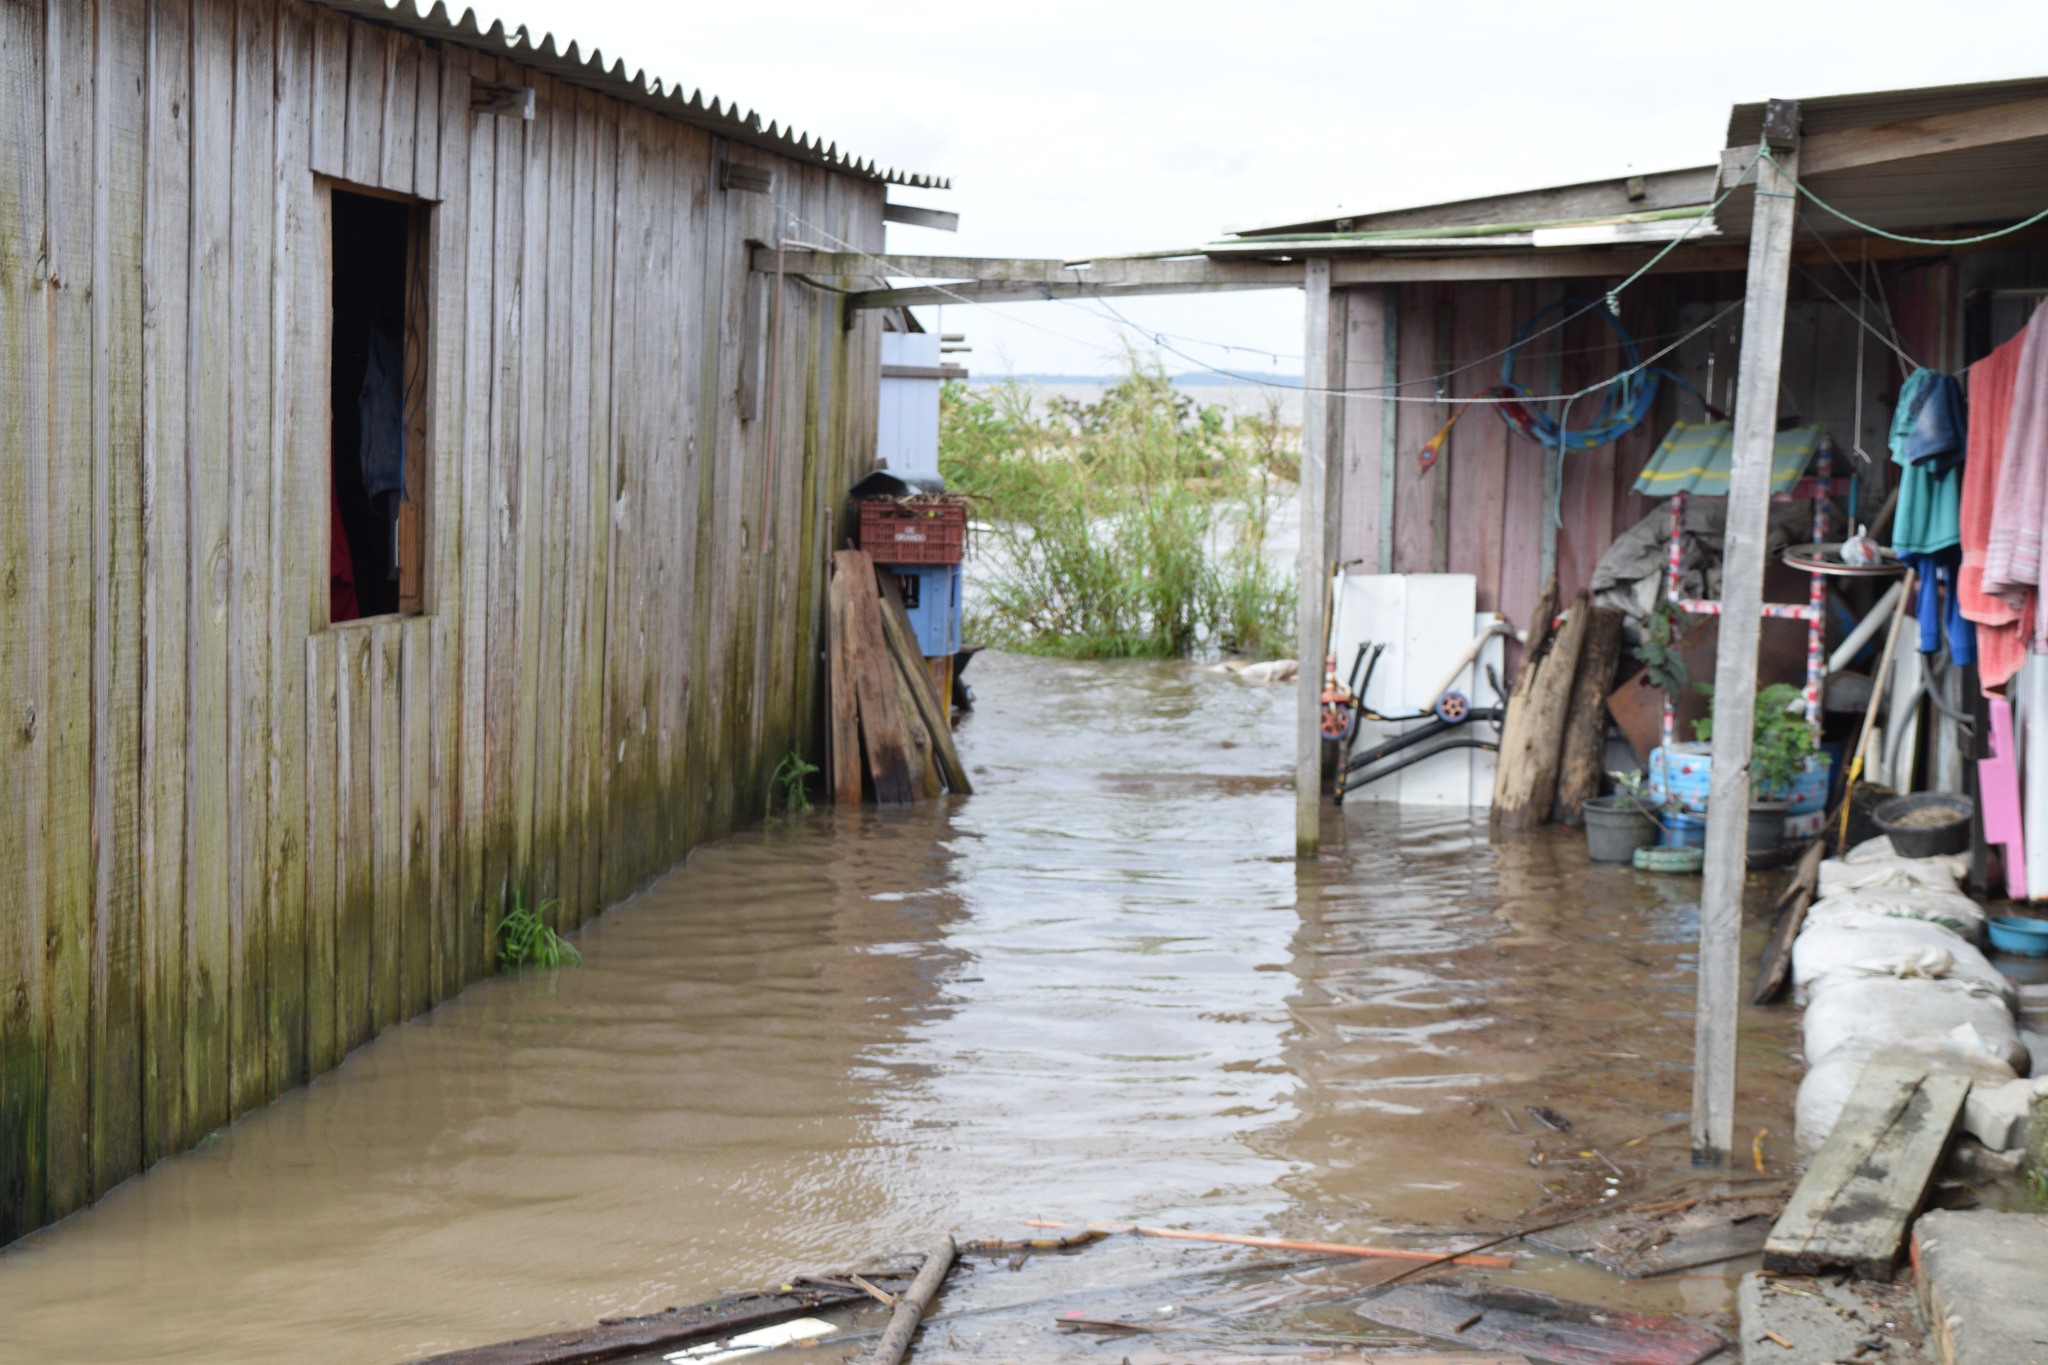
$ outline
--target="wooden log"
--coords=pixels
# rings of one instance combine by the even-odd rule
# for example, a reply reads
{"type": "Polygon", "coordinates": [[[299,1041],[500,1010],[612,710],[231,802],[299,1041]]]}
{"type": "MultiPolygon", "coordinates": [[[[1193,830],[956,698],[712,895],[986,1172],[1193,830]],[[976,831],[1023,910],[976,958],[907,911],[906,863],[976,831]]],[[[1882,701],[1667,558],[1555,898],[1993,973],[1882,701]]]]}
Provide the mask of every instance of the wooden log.
{"type": "MultiPolygon", "coordinates": [[[[1502,724],[1500,751],[1504,753],[1520,746],[1528,715],[1527,697],[1534,687],[1537,674],[1536,663],[1542,656],[1557,608],[1557,581],[1554,573],[1547,578],[1525,628],[1517,673],[1511,686],[1502,724]]],[[[1494,801],[1498,803],[1502,797],[1506,775],[1505,763],[1496,763],[1494,801]]]]}
{"type": "Polygon", "coordinates": [[[1810,843],[1788,877],[1777,906],[1778,918],[1760,961],[1758,976],[1753,990],[1752,1003],[1759,1006],[1774,1003],[1789,980],[1792,947],[1815,895],[1819,868],[1825,856],[1825,840],[1817,839],[1810,843]]]}
{"type": "Polygon", "coordinates": [[[1581,592],[1565,624],[1544,654],[1525,664],[1509,703],[1513,734],[1504,731],[1490,822],[1496,831],[1531,828],[1547,819],[1554,799],[1566,717],[1577,666],[1591,614],[1588,595],[1581,592]]]}
{"type": "Polygon", "coordinates": [[[1806,1275],[1843,1267],[1868,1278],[1890,1279],[1907,1227],[1923,1201],[1959,1119],[1970,1084],[1967,1077],[1873,1063],[1866,1066],[1828,1136],[1765,1242],[1764,1269],[1806,1275]]]}
{"type": "Polygon", "coordinates": [[[949,680],[951,659],[927,660],[919,653],[914,632],[893,574],[878,570],[884,629],[893,657],[914,677],[910,694],[933,741],[935,757],[947,787],[956,795],[972,795],[972,786],[951,736],[950,712],[943,695],[933,683],[933,673],[924,665],[945,663],[949,680]]]}
{"type": "Polygon", "coordinates": [[[897,1365],[904,1357],[925,1313],[939,1291],[956,1258],[956,1247],[951,1235],[942,1235],[931,1249],[910,1288],[899,1297],[890,1322],[882,1336],[864,1359],[863,1365],[897,1365]]]}
{"type": "Polygon", "coordinates": [[[847,644],[859,714],[862,745],[879,804],[908,804],[914,797],[907,745],[882,632],[872,561],[862,550],[847,550],[834,553],[838,573],[846,578],[847,644]]]}
{"type": "Polygon", "coordinates": [[[1599,796],[1605,771],[1604,754],[1608,723],[1606,701],[1620,653],[1622,613],[1614,608],[1594,607],[1590,611],[1583,650],[1576,672],[1567,715],[1552,817],[1555,822],[1574,827],[1581,825],[1583,801],[1599,796]]]}

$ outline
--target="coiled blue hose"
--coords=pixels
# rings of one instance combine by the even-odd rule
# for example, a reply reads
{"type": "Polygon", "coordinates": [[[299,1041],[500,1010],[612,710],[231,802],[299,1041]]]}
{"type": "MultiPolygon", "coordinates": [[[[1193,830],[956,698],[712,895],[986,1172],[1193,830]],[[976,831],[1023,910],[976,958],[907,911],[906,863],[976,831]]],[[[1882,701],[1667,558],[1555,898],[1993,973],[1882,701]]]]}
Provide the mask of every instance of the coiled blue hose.
{"type": "Polygon", "coordinates": [[[1638,425],[1649,414],[1658,393],[1660,368],[1638,369],[1641,354],[1632,336],[1605,303],[1566,297],[1540,310],[1520,327],[1502,360],[1501,383],[1490,395],[1513,400],[1498,405],[1503,420],[1527,438],[1551,450],[1589,450],[1613,442],[1638,425]],[[1593,313],[1605,320],[1616,336],[1624,361],[1624,377],[1606,388],[1600,408],[1588,424],[1577,429],[1561,428],[1559,418],[1536,408],[1529,400],[1533,393],[1514,379],[1514,365],[1519,348],[1547,317],[1562,310],[1593,313]]]}

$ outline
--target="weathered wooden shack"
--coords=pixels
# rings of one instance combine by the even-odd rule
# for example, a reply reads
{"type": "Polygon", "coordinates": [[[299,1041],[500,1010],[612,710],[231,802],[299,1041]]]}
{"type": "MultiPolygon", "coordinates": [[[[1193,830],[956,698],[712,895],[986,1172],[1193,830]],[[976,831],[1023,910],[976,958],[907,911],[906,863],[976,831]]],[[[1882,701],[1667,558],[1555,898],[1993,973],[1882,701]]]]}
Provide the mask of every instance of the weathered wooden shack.
{"type": "Polygon", "coordinates": [[[760,815],[777,760],[810,742],[821,684],[817,611],[838,499],[873,453],[883,313],[846,311],[837,295],[748,270],[751,249],[792,235],[881,250],[887,182],[932,185],[546,40],[371,0],[26,0],[0,10],[0,800],[0,1241],[67,1213],[491,970],[494,923],[515,897],[568,929],[704,841],[760,815]]]}

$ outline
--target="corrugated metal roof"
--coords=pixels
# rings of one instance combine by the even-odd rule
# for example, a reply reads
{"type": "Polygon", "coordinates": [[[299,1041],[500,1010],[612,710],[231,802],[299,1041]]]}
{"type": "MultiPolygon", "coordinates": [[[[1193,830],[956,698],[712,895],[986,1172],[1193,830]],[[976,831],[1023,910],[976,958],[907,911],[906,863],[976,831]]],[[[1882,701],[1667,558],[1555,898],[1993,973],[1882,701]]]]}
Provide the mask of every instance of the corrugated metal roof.
{"type": "MultiPolygon", "coordinates": [[[[1429,237],[1455,229],[1491,224],[1526,229],[1531,219],[1550,227],[1623,221],[1642,212],[1708,204],[1718,196],[1716,167],[1587,182],[1340,217],[1235,229],[1227,248],[1235,254],[1254,250],[1262,239],[1295,240],[1297,248],[1321,251],[1371,249],[1419,246],[1429,237]]],[[[2048,205],[2048,138],[2029,138],[1802,176],[1802,183],[1843,212],[1892,232],[1926,232],[2019,220],[2048,205]]],[[[1799,99],[1802,137],[1815,137],[2048,98],[2048,76],[2022,79],[1799,99]]],[[[1760,102],[1732,107],[1724,147],[1754,147],[1760,135],[1764,105],[1760,102]]],[[[1747,191],[1730,197],[1715,216],[1723,242],[1747,239],[1754,201],[1747,191]]],[[[1540,246],[1534,236],[1518,239],[1473,234],[1447,248],[1510,250],[1540,246]]],[[[1853,230],[1812,205],[1801,204],[1806,228],[1826,236],[1853,230]]]]}
{"type": "Polygon", "coordinates": [[[624,61],[614,60],[609,66],[599,49],[584,55],[572,39],[564,51],[550,32],[536,41],[524,26],[508,31],[501,21],[484,30],[472,10],[465,9],[460,20],[452,19],[445,4],[437,1],[429,12],[420,10],[418,0],[313,0],[326,7],[361,19],[394,27],[434,41],[451,42],[525,65],[554,77],[651,110],[751,146],[869,180],[920,188],[949,189],[951,179],[879,165],[802,131],[765,121],[760,114],[649,75],[642,69],[629,75],[624,61]]]}
{"type": "Polygon", "coordinates": [[[1700,167],[1523,190],[1420,206],[1225,228],[1233,236],[1294,235],[1323,232],[1392,233],[1407,229],[1495,224],[1523,221],[1572,222],[1704,204],[1714,197],[1715,166],[1700,167]]]}

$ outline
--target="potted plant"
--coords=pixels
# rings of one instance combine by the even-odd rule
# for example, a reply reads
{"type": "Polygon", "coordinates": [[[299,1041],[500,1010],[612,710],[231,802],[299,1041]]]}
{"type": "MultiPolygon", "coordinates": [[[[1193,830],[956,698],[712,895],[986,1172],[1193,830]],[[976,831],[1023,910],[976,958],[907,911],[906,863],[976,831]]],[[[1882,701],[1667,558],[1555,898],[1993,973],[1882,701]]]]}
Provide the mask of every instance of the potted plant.
{"type": "Polygon", "coordinates": [[[1609,772],[1616,789],[1613,795],[1587,799],[1582,805],[1589,857],[1593,862],[1624,863],[1631,861],[1636,851],[1655,842],[1658,834],[1657,803],[1649,794],[1644,774],[1637,772],[1609,772]]]}
{"type": "MultiPolygon", "coordinates": [[[[1813,728],[1805,717],[1801,689],[1781,682],[1764,687],[1756,696],[1752,726],[1751,793],[1747,847],[1751,855],[1776,853],[1784,843],[1784,823],[1795,783],[1806,770],[1817,749],[1813,728]]],[[[1695,722],[1695,735],[1704,742],[1712,739],[1712,717],[1695,722]]]]}

